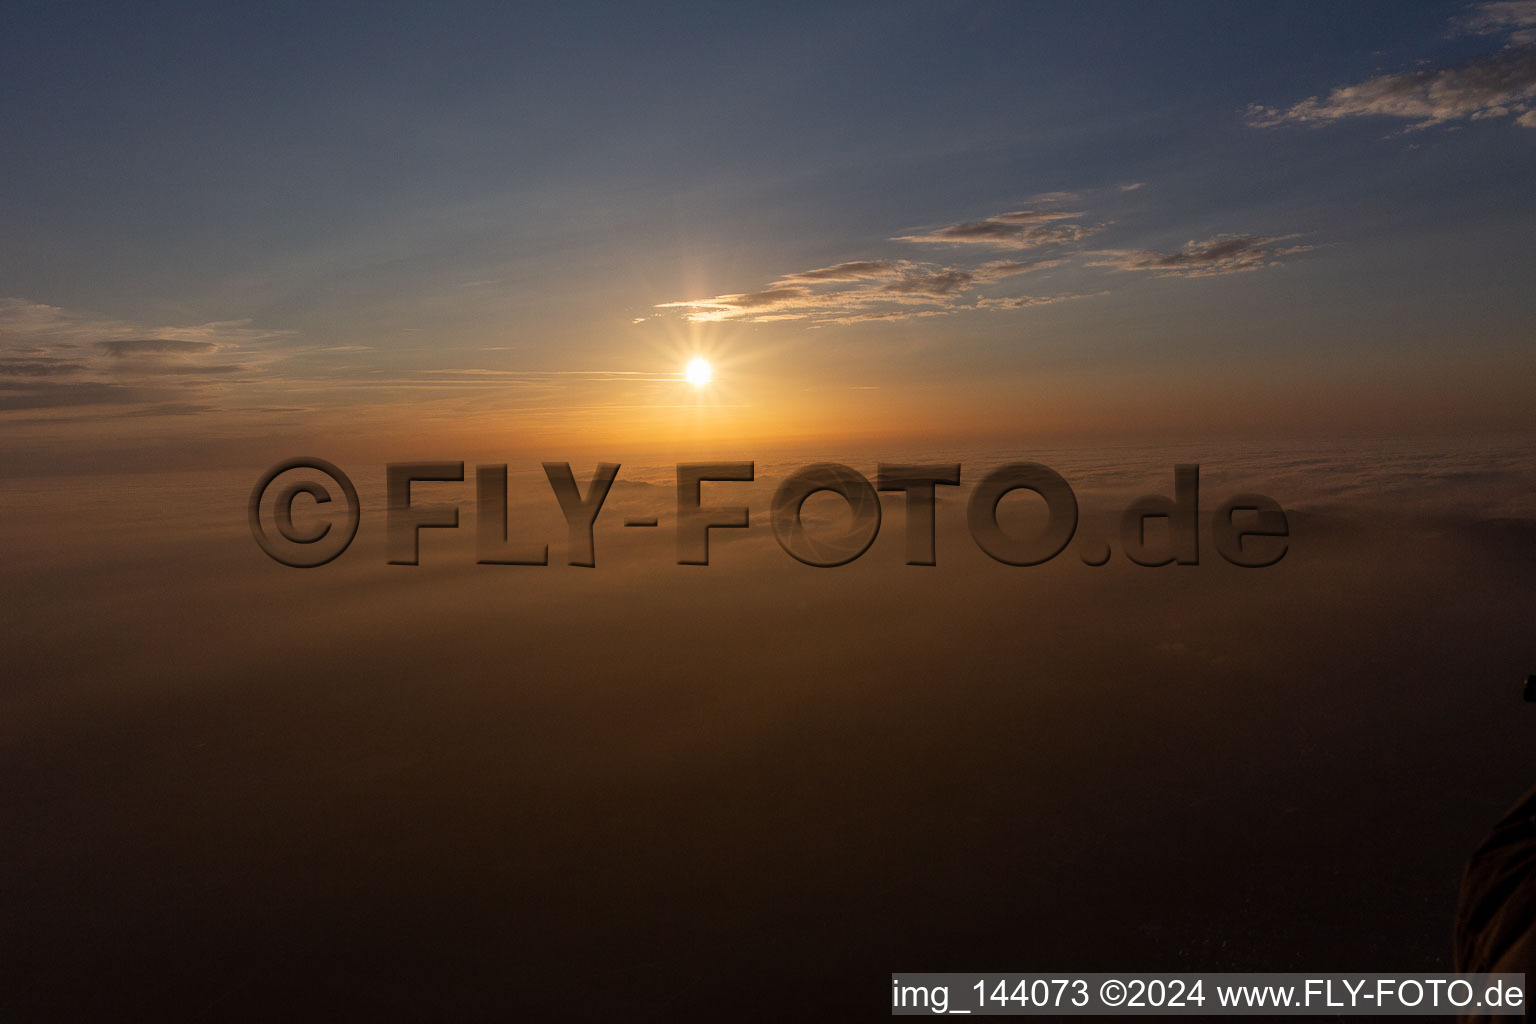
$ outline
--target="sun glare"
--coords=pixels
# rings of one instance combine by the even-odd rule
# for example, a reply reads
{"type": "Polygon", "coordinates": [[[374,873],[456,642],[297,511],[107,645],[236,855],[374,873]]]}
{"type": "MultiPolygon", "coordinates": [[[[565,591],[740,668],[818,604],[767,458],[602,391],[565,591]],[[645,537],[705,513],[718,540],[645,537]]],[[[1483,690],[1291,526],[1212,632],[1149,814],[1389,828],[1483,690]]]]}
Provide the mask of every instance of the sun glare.
{"type": "Polygon", "coordinates": [[[702,386],[709,383],[712,378],[712,370],[710,364],[702,358],[696,358],[687,364],[685,372],[686,379],[695,386],[702,386]]]}

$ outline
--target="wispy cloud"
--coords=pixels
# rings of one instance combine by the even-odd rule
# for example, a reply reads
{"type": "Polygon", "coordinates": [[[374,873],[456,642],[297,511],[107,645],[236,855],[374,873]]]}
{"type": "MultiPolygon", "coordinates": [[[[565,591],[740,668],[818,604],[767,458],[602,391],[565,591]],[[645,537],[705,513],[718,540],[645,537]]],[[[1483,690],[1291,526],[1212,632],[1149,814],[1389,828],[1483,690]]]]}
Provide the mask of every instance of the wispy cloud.
{"type": "Polygon", "coordinates": [[[1497,2],[1480,4],[1469,14],[1456,20],[1455,27],[1464,34],[1477,35],[1505,35],[1511,45],[1521,45],[1536,43],[1536,0],[1501,0],[1497,2]]]}
{"type": "Polygon", "coordinates": [[[117,358],[131,358],[141,356],[183,356],[198,355],[214,351],[218,347],[209,341],[191,341],[162,338],[143,339],[116,339],[97,342],[98,347],[117,358]]]}
{"type": "Polygon", "coordinates": [[[973,271],[975,279],[980,282],[990,282],[1034,271],[1047,269],[1067,264],[1068,260],[1064,258],[1053,259],[1017,260],[1002,260],[985,263],[973,271]]]}
{"type": "Polygon", "coordinates": [[[1060,265],[1064,260],[990,261],[971,268],[907,260],[884,259],[851,261],[789,274],[757,291],[662,303],[657,308],[685,310],[685,317],[696,322],[739,321],[759,323],[786,320],[808,320],[818,323],[846,323],[899,320],[938,315],[974,306],[978,289],[1001,280],[1060,265]]]}
{"type": "Polygon", "coordinates": [[[1029,249],[1077,242],[1102,229],[1099,225],[1090,226],[1073,223],[1061,223],[1083,216],[1079,213],[1036,210],[1016,210],[999,214],[980,220],[957,223],[897,237],[896,241],[923,244],[958,245],[976,245],[1008,249],[1029,249]]]}
{"type": "Polygon", "coordinates": [[[81,406],[126,405],[130,406],[164,401],[176,397],[177,391],[169,388],[147,388],[96,381],[15,380],[0,379],[0,411],[53,409],[81,406]]]}
{"type": "Polygon", "coordinates": [[[63,358],[37,356],[30,358],[0,358],[0,377],[15,377],[32,378],[66,376],[85,370],[87,364],[63,358]]]}
{"type": "Polygon", "coordinates": [[[0,352],[37,351],[64,348],[97,347],[109,341],[125,352],[131,352],[143,342],[161,345],[166,352],[176,347],[173,343],[193,342],[228,349],[293,333],[254,327],[249,319],[217,321],[193,325],[146,326],[128,321],[69,310],[16,297],[0,297],[0,352]]]}
{"type": "Polygon", "coordinates": [[[824,324],[850,324],[864,322],[903,320],[927,317],[941,316],[952,311],[947,309],[921,309],[923,310],[873,312],[849,315],[820,320],[816,326],[824,324]]]}
{"type": "Polygon", "coordinates": [[[1203,277],[1251,271],[1274,265],[1285,257],[1311,250],[1309,245],[1282,246],[1277,244],[1298,236],[1269,237],[1246,235],[1224,235],[1201,241],[1191,241],[1179,250],[1168,253],[1151,250],[1103,250],[1093,253],[1087,266],[1106,267],[1118,271],[1143,271],[1166,277],[1203,277]]]}
{"type": "Polygon", "coordinates": [[[78,406],[160,406],[182,410],[205,407],[207,385],[274,362],[273,352],[262,343],[289,332],[255,329],[247,319],[149,328],[122,320],[79,313],[18,298],[0,298],[0,409],[42,409],[78,406]]]}
{"type": "Polygon", "coordinates": [[[1092,297],[1106,294],[1108,292],[1101,291],[1091,293],[1042,296],[1020,296],[978,299],[976,306],[980,309],[1013,310],[1046,305],[1073,299],[1092,297]]]}
{"type": "MultiPolygon", "coordinates": [[[[655,309],[680,312],[688,321],[759,323],[802,320],[810,326],[910,320],[974,310],[1021,310],[1094,295],[1103,291],[1027,295],[999,294],[993,289],[1014,277],[1071,265],[1123,271],[1150,271],[1165,277],[1204,277],[1261,269],[1310,247],[1280,244],[1298,236],[1220,235],[1170,253],[1137,249],[1084,250],[1080,241],[1108,226],[1077,223],[1084,213],[1049,209],[1055,205],[1082,202],[1082,194],[1062,192],[1033,197],[1032,206],[889,239],[908,244],[954,246],[986,249],[1023,250],[1052,246],[1037,256],[943,263],[886,257],[851,260],[783,275],[756,290],[664,302],[655,309]]],[[[1115,187],[1115,194],[1141,189],[1141,182],[1115,187]]]]}
{"type": "Polygon", "coordinates": [[[822,282],[855,281],[885,278],[899,273],[905,265],[901,261],[883,260],[863,260],[846,262],[789,275],[781,279],[782,284],[822,282]]]}
{"type": "Polygon", "coordinates": [[[1376,76],[1359,83],[1333,88],[1326,97],[1313,96],[1287,107],[1252,104],[1246,111],[1247,123],[1264,129],[1287,125],[1325,125],[1356,117],[1383,117],[1409,121],[1404,130],[1413,131],[1459,121],[1513,117],[1516,124],[1536,129],[1536,23],[1536,2],[1529,0],[1481,4],[1454,25],[1465,34],[1504,36],[1506,47],[1450,66],[1428,66],[1376,76]]]}

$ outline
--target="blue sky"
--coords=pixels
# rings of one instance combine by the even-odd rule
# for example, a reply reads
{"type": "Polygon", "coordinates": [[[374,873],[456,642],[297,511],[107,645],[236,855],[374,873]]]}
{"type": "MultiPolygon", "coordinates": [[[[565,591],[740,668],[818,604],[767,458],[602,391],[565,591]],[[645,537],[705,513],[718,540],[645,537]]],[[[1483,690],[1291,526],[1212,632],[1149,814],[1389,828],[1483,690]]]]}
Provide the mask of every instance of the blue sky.
{"type": "Polygon", "coordinates": [[[75,403],[81,382],[138,388],[102,405],[226,407],[196,365],[241,366],[242,380],[291,394],[337,382],[466,371],[673,373],[669,349],[700,344],[694,302],[761,293],[799,274],[852,262],[884,262],[878,275],[831,288],[842,300],[772,309],[777,321],[729,310],[703,340],[785,388],[796,379],[898,390],[906,380],[1087,379],[1225,372],[1328,376],[1334,362],[1387,375],[1454,364],[1507,378],[1528,364],[1536,140],[1533,4],[953,4],[662,8],[360,5],[160,6],[152,13],[107,5],[8,4],[0,32],[5,188],[0,191],[0,337],[10,358],[74,360],[82,379],[15,380],[27,409],[75,403]],[[946,244],[942,231],[1022,211],[1079,229],[1071,244],[946,244]],[[939,275],[1025,259],[1049,265],[951,293],[922,291],[939,275]],[[212,347],[121,352],[100,343],[141,337],[212,347]],[[875,304],[869,288],[917,297],[903,307],[875,304]],[[170,368],[186,396],[166,400],[170,368]],[[1216,254],[1238,238],[1235,262],[1216,254]]]}

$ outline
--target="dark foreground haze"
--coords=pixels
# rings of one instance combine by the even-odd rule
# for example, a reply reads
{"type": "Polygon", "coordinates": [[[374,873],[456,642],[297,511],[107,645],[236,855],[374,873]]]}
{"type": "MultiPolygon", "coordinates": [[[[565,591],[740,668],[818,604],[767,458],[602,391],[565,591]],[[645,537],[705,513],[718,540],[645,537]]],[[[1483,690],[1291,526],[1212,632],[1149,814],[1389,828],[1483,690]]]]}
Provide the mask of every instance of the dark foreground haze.
{"type": "MultiPolygon", "coordinates": [[[[1530,642],[1536,558],[1530,446],[1295,445],[1270,448],[950,452],[970,484],[1003,460],[1036,458],[1066,475],[1085,510],[1078,540],[1048,566],[1016,569],[989,561],[964,532],[964,488],[940,501],[937,567],[903,566],[901,497],[887,495],[881,536],[865,558],[837,570],[803,567],[774,544],[765,515],[774,478],[835,451],[760,461],[757,485],[706,484],[705,503],[753,505],[752,530],[715,532],[709,568],[675,566],[670,466],[625,466],[598,522],[596,569],[567,567],[556,504],[533,459],[512,465],[514,524],[551,543],[548,568],[474,565],[472,484],[423,485],[420,498],[464,503],[459,532],[424,532],[420,567],[384,565],[381,461],[346,465],[364,495],[356,544],[331,566],[300,572],[267,560],[245,529],[244,501],[262,463],[218,473],[13,479],[3,484],[9,549],[8,682],[0,696],[0,1018],[130,1018],[155,1009],[182,1019],[411,1016],[531,1019],[788,1019],[825,1010],[881,1016],[891,970],[1447,970],[1460,868],[1496,815],[1536,780],[1535,716],[1519,702],[1519,681],[1536,666],[1530,642]],[[1082,565],[1076,546],[1138,493],[1171,493],[1174,462],[1202,462],[1202,565],[1158,568],[1082,565]],[[1234,569],[1210,546],[1208,512],[1238,489],[1267,492],[1291,513],[1291,552],[1271,569],[1234,569]],[[624,514],[659,514],[658,531],[622,530],[624,514]]],[[[871,477],[875,462],[925,454],[903,451],[847,460],[871,477]]],[[[1028,498],[1006,499],[1004,525],[1028,519],[1028,498]]],[[[807,514],[839,514],[825,494],[807,514]]]]}

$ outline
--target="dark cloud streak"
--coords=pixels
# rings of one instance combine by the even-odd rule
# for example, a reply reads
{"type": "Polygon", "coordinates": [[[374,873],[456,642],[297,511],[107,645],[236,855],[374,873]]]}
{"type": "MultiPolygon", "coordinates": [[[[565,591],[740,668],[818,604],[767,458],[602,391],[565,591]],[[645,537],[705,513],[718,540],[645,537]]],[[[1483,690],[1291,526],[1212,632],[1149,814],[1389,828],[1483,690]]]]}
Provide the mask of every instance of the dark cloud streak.
{"type": "Polygon", "coordinates": [[[1272,237],[1245,235],[1224,235],[1202,241],[1191,241],[1179,250],[1169,253],[1147,250],[1105,250],[1094,253],[1087,265],[1122,271],[1144,271],[1163,276],[1201,277],[1251,271],[1274,265],[1284,257],[1309,250],[1310,245],[1278,247],[1274,244],[1296,236],[1272,237]]]}
{"type": "Polygon", "coordinates": [[[150,355],[162,355],[181,356],[203,354],[213,351],[218,347],[210,342],[167,339],[146,338],[134,339],[108,340],[97,342],[99,348],[116,358],[150,355]]]}

